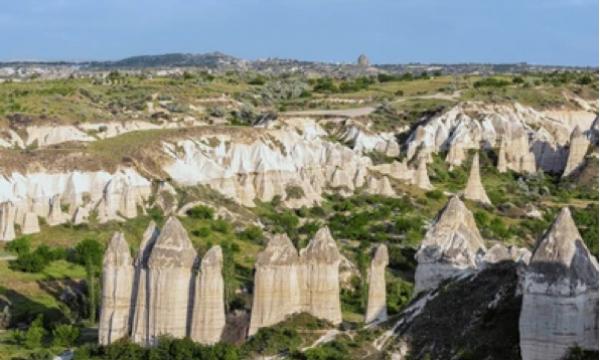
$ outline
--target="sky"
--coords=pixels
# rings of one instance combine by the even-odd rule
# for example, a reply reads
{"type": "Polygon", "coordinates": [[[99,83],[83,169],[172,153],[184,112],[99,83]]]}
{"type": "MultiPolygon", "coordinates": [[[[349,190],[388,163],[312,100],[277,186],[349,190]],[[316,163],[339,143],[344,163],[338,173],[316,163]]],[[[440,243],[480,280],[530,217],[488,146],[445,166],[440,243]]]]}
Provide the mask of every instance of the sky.
{"type": "Polygon", "coordinates": [[[373,63],[453,63],[468,62],[507,63],[524,61],[533,64],[598,66],[599,39],[598,24],[598,0],[17,0],[0,0],[0,61],[19,60],[114,60],[135,55],[178,52],[197,53],[220,51],[240,58],[253,59],[273,57],[334,62],[354,62],[360,53],[365,53],[373,63]]]}

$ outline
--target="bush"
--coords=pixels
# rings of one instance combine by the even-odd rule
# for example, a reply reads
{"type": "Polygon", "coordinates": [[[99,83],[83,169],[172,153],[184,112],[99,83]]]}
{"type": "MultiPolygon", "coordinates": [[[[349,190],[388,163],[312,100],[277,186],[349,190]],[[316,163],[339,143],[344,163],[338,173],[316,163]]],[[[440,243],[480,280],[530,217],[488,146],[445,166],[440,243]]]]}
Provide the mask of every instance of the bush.
{"type": "Polygon", "coordinates": [[[288,185],[285,190],[286,192],[287,198],[294,199],[300,199],[305,196],[304,191],[300,186],[294,185],[288,185]]]}
{"type": "Polygon", "coordinates": [[[72,325],[68,324],[62,324],[57,326],[56,326],[52,333],[53,337],[53,344],[56,346],[69,347],[74,345],[79,336],[80,332],[78,328],[72,325]]]}
{"type": "Polygon", "coordinates": [[[76,263],[85,266],[90,266],[95,269],[101,268],[104,252],[104,248],[101,243],[94,239],[89,238],[83,240],[76,245],[71,260],[76,263]]]}
{"type": "Polygon", "coordinates": [[[211,226],[212,230],[225,234],[229,233],[231,230],[230,223],[225,220],[221,219],[217,219],[211,223],[211,226]]]}
{"type": "Polygon", "coordinates": [[[199,219],[212,220],[214,217],[214,209],[211,208],[207,206],[202,205],[198,205],[186,211],[186,214],[191,218],[195,219],[199,219]]]}
{"type": "Polygon", "coordinates": [[[477,81],[473,84],[475,88],[486,87],[492,87],[499,88],[508,86],[511,83],[506,80],[489,77],[487,78],[483,79],[477,81]]]}
{"type": "Polygon", "coordinates": [[[199,237],[206,237],[210,236],[211,232],[211,229],[208,227],[204,226],[197,229],[192,230],[191,233],[193,235],[199,237]]]}
{"type": "Polygon", "coordinates": [[[254,243],[261,244],[264,242],[264,236],[263,232],[261,228],[255,225],[250,225],[238,234],[238,236],[240,239],[249,241],[254,243]]]}
{"type": "Polygon", "coordinates": [[[9,265],[11,269],[26,272],[33,273],[37,273],[42,271],[49,264],[49,260],[37,252],[27,253],[17,256],[19,257],[15,260],[10,261],[9,265]]]}
{"type": "Polygon", "coordinates": [[[31,252],[30,251],[31,245],[31,241],[29,237],[27,236],[22,236],[12,241],[7,243],[5,247],[7,251],[15,253],[18,255],[20,255],[31,252]]]}
{"type": "Polygon", "coordinates": [[[46,331],[43,326],[43,316],[40,314],[31,324],[29,328],[25,333],[25,337],[24,342],[25,347],[29,349],[34,349],[39,348],[42,344],[43,339],[46,333],[46,331]]]}
{"type": "Polygon", "coordinates": [[[442,191],[440,190],[430,190],[432,191],[427,191],[425,195],[429,198],[434,200],[438,200],[442,199],[444,195],[442,191]]]}

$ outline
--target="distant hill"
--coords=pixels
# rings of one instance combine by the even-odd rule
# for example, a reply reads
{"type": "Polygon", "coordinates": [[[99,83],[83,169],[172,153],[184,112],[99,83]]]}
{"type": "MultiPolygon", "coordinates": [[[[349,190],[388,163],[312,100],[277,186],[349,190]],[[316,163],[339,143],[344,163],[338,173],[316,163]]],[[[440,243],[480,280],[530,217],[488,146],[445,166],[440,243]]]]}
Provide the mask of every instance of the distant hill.
{"type": "Polygon", "coordinates": [[[216,52],[201,54],[175,53],[156,55],[145,55],[129,57],[121,60],[100,62],[91,62],[88,66],[95,67],[118,68],[135,68],[158,67],[195,67],[218,68],[222,66],[242,66],[245,61],[223,53],[216,52]]]}

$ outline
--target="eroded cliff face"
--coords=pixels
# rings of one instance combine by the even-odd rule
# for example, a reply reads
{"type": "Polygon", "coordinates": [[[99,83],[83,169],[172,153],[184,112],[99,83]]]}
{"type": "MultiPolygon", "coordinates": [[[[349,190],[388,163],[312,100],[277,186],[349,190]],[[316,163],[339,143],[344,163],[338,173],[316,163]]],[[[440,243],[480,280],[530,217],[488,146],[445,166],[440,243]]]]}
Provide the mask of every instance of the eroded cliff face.
{"type": "Polygon", "coordinates": [[[415,292],[434,288],[445,279],[476,270],[485,251],[485,246],[472,214],[462,201],[454,195],[440,212],[433,225],[427,232],[416,255],[418,263],[415,275],[415,292]]]}
{"type": "Polygon", "coordinates": [[[584,244],[567,208],[563,208],[551,227],[537,245],[523,279],[523,300],[519,324],[521,354],[524,360],[561,359],[570,348],[576,345],[584,349],[598,350],[598,264],[584,244]]]}
{"type": "Polygon", "coordinates": [[[526,173],[534,172],[538,169],[559,173],[565,168],[567,157],[565,147],[574,128],[578,126],[583,129],[589,129],[597,115],[595,109],[590,107],[586,110],[537,111],[516,103],[512,105],[496,105],[471,102],[459,104],[449,110],[430,119],[411,134],[406,143],[408,158],[415,157],[419,149],[431,153],[447,151],[446,161],[452,165],[460,165],[465,159],[465,151],[469,149],[492,148],[500,148],[504,155],[499,157],[503,163],[498,165],[501,172],[506,168],[519,172],[526,173]]]}
{"type": "Polygon", "coordinates": [[[14,172],[9,175],[0,176],[0,203],[8,203],[7,208],[13,208],[15,215],[11,215],[13,210],[6,210],[6,216],[1,223],[8,227],[10,222],[21,225],[21,230],[23,234],[39,232],[39,223],[38,218],[43,218],[50,225],[56,225],[71,221],[75,224],[85,222],[91,211],[97,212],[99,223],[115,220],[119,221],[137,216],[138,206],[144,206],[145,202],[151,193],[151,182],[131,168],[122,168],[113,173],[101,171],[43,172],[22,173],[14,172]],[[68,208],[68,212],[63,212],[63,206],[68,208]]]}
{"type": "Polygon", "coordinates": [[[106,251],[103,262],[101,307],[98,328],[98,340],[100,344],[106,345],[125,337],[129,335],[129,327],[132,290],[134,278],[134,270],[130,250],[123,233],[115,233],[110,242],[106,251]]]}

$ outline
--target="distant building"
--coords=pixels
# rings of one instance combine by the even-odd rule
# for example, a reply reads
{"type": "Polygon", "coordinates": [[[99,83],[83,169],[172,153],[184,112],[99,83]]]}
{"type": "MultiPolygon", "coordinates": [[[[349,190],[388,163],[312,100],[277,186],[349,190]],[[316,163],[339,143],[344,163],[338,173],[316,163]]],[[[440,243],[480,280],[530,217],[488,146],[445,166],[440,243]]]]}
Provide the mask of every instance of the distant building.
{"type": "Polygon", "coordinates": [[[368,58],[365,54],[361,54],[358,58],[357,63],[359,66],[366,67],[370,65],[370,62],[368,58]]]}

